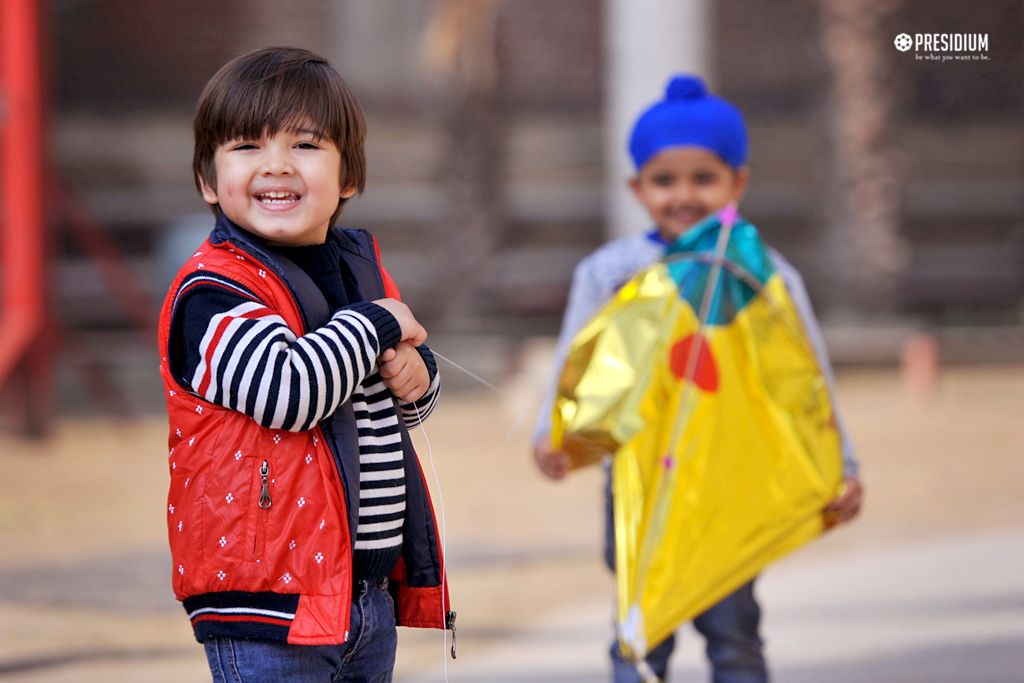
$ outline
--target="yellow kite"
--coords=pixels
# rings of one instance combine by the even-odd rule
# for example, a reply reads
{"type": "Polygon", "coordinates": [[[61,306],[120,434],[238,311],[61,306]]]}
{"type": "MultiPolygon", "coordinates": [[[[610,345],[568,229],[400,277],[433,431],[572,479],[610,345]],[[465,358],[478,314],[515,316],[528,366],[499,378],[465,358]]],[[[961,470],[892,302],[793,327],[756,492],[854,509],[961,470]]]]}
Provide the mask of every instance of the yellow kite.
{"type": "Polygon", "coordinates": [[[688,231],[669,247],[663,259],[635,276],[575,337],[570,346],[554,406],[552,442],[568,451],[576,467],[612,455],[617,578],[617,626],[622,652],[641,666],[648,648],[755,576],[765,565],[819,535],[823,531],[822,509],[841,490],[842,474],[840,444],[827,383],[787,290],[754,226],[736,216],[732,206],[688,231]]]}

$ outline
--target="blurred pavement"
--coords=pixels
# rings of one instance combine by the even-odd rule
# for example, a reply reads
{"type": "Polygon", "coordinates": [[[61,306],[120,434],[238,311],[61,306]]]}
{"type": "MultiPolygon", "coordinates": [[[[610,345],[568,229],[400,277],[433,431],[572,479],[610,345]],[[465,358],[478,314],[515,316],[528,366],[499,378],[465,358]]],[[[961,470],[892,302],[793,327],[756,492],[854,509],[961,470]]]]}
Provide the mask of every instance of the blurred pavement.
{"type": "MultiPolygon", "coordinates": [[[[759,583],[759,594],[766,613],[764,628],[774,681],[797,683],[927,682],[932,683],[1003,683],[1024,680],[1024,530],[944,539],[873,551],[844,559],[838,567],[832,559],[784,563],[769,570],[759,583]]],[[[607,680],[607,666],[597,655],[610,639],[610,602],[593,596],[546,616],[524,632],[513,634],[499,646],[465,656],[467,661],[449,669],[452,682],[515,683],[524,681],[574,683],[607,680]]],[[[706,681],[699,634],[686,626],[670,681],[706,681]]],[[[424,682],[442,680],[433,670],[410,677],[409,681],[424,682]]]]}
{"type": "MultiPolygon", "coordinates": [[[[858,523],[836,531],[769,568],[759,584],[767,647],[776,683],[1024,682],[1024,468],[1020,468],[1024,421],[1013,418],[1024,404],[1024,366],[944,369],[932,394],[912,394],[891,371],[857,371],[840,375],[840,401],[859,450],[867,488],[866,509],[858,523]]],[[[98,420],[63,422],[50,441],[38,445],[0,434],[0,538],[0,680],[16,682],[209,681],[201,648],[193,641],[183,613],[171,596],[164,536],[165,436],[162,420],[126,425],[98,420]]],[[[600,561],[600,472],[582,471],[555,485],[534,472],[527,448],[532,396],[509,381],[510,400],[488,393],[448,394],[423,433],[414,435],[433,488],[432,459],[442,483],[453,598],[459,614],[458,659],[447,663],[448,680],[457,683],[605,681],[607,643],[611,632],[612,582],[600,561]]],[[[401,629],[396,680],[414,683],[444,681],[441,633],[401,629]]],[[[699,638],[687,628],[673,664],[673,683],[705,681],[699,638]]]]}

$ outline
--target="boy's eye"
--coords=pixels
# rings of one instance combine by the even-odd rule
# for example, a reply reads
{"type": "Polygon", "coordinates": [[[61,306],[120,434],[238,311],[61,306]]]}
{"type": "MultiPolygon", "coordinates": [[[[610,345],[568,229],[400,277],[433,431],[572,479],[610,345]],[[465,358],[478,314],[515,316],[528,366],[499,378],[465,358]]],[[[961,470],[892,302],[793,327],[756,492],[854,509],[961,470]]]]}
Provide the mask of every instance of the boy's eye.
{"type": "Polygon", "coordinates": [[[653,176],[651,180],[656,186],[663,187],[667,187],[671,185],[674,181],[674,177],[669,174],[658,174],[653,176]]]}
{"type": "Polygon", "coordinates": [[[712,184],[716,182],[718,178],[717,174],[710,172],[699,172],[694,176],[694,180],[697,184],[704,185],[712,184]]]}
{"type": "Polygon", "coordinates": [[[240,151],[247,150],[256,149],[256,144],[249,142],[239,142],[230,146],[229,149],[232,151],[240,151]]]}
{"type": "Polygon", "coordinates": [[[320,145],[314,142],[308,141],[304,141],[297,143],[296,147],[300,149],[319,149],[320,145]]]}

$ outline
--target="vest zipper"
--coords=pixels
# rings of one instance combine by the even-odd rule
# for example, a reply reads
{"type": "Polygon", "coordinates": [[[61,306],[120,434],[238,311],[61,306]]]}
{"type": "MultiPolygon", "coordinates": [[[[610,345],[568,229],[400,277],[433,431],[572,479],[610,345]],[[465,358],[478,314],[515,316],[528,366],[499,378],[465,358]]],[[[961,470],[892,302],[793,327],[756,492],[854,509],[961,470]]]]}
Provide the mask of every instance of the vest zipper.
{"type": "Polygon", "coordinates": [[[269,462],[264,460],[260,468],[259,472],[261,476],[261,493],[258,504],[258,507],[262,509],[270,509],[272,502],[269,492],[269,462]]]}
{"type": "MultiPolygon", "coordinates": [[[[252,546],[253,557],[258,564],[261,561],[263,552],[263,541],[266,530],[267,518],[267,513],[257,512],[256,527],[252,546]]],[[[262,511],[269,510],[272,504],[272,502],[269,491],[269,479],[270,469],[268,460],[263,460],[259,470],[259,474],[261,478],[261,491],[257,506],[262,511]]]]}

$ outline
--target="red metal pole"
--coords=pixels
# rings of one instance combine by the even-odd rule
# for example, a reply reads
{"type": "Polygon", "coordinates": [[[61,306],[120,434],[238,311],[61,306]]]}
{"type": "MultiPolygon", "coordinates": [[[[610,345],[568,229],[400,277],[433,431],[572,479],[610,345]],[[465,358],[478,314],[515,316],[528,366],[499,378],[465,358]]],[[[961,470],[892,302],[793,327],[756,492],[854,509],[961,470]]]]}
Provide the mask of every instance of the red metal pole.
{"type": "Polygon", "coordinates": [[[43,328],[45,299],[43,196],[43,145],[38,13],[37,0],[1,0],[0,5],[0,156],[0,294],[0,387],[6,382],[31,349],[43,328]]]}

